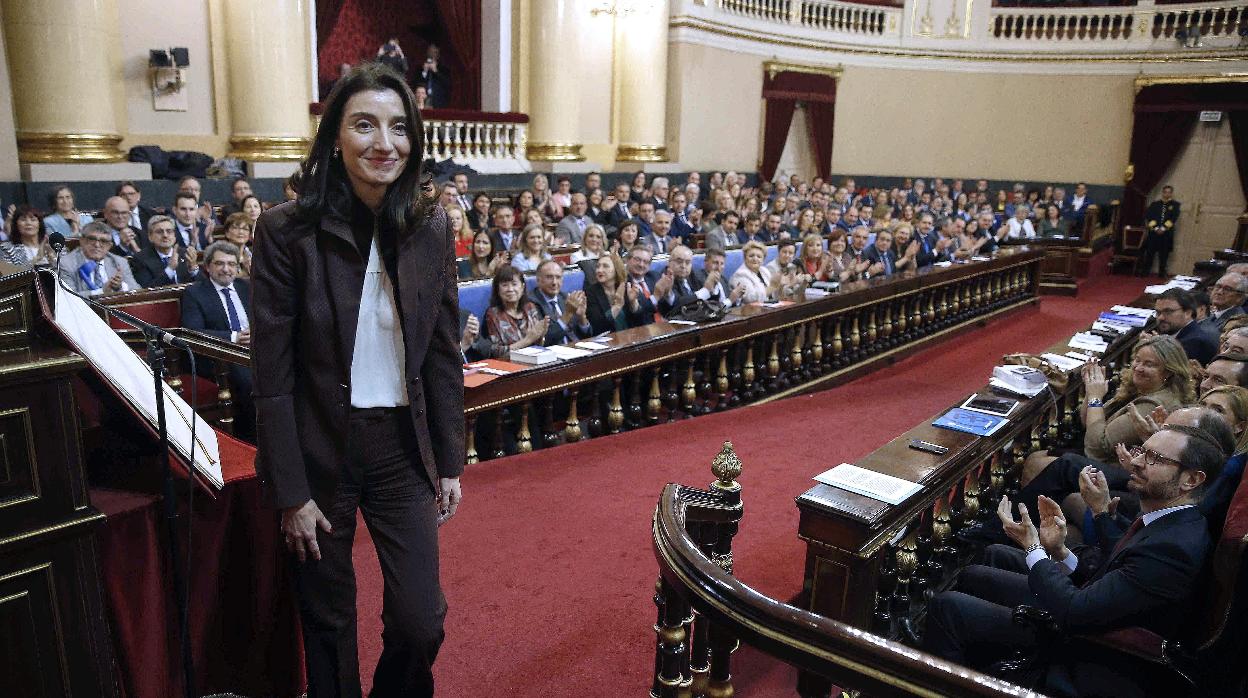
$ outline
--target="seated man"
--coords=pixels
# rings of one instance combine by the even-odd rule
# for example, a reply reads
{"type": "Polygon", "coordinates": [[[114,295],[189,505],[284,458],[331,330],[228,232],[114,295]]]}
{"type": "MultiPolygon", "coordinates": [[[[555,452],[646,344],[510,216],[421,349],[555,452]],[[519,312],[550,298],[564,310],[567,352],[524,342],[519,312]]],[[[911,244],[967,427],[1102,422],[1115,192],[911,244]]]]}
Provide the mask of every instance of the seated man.
{"type": "MultiPolygon", "coordinates": [[[[239,268],[239,250],[234,244],[222,241],[211,244],[204,252],[204,265],[208,274],[201,274],[198,281],[185,289],[181,303],[182,327],[247,346],[250,342],[249,316],[250,290],[247,281],[236,278],[239,268]]],[[[251,368],[231,363],[228,374],[235,411],[234,434],[248,440],[254,439],[255,423],[251,368]]],[[[211,378],[214,374],[212,361],[200,360],[197,366],[201,375],[211,378]]]]}
{"type": "Polygon", "coordinates": [[[625,283],[634,288],[638,295],[640,324],[650,324],[661,318],[657,311],[657,299],[651,284],[647,277],[650,270],[650,264],[653,254],[649,246],[644,243],[639,243],[631,249],[626,260],[626,276],[625,283]]]}
{"type": "Polygon", "coordinates": [[[593,332],[587,317],[587,305],[584,291],[575,291],[570,294],[562,291],[563,268],[561,264],[552,260],[547,260],[539,265],[536,271],[537,284],[528,299],[534,304],[542,316],[551,319],[542,344],[548,346],[574,342],[592,336],[593,332]]]}
{"type": "MultiPolygon", "coordinates": [[[[1065,546],[1066,523],[1057,504],[1047,498],[1039,501],[1041,524],[1036,529],[1025,506],[1019,505],[1021,521],[1014,521],[1008,499],[1003,498],[997,512],[1009,536],[1027,553],[1020,564],[1014,555],[1007,569],[970,565],[959,577],[957,590],[938,593],[928,604],[924,649],[951,661],[970,666],[984,666],[1010,651],[1037,647],[1033,630],[1012,623],[1013,608],[1024,603],[1050,612],[1063,633],[1091,634],[1138,626],[1168,638],[1182,625],[1212,542],[1206,522],[1196,505],[1203,495],[1203,484],[1216,478],[1227,455],[1208,434],[1194,427],[1167,426],[1131,453],[1131,489],[1141,500],[1141,515],[1115,540],[1105,540],[1103,548],[1079,558],[1065,546]]],[[[1047,670],[1042,691],[1058,695],[1146,695],[1146,689],[1112,666],[1076,662],[1075,672],[1060,658],[1047,670]]]]}
{"type": "Polygon", "coordinates": [[[144,288],[149,288],[190,282],[199,272],[198,252],[192,247],[182,251],[176,243],[175,223],[172,219],[163,215],[154,215],[149,220],[148,240],[151,242],[130,260],[135,278],[144,288]]]}
{"type": "Polygon", "coordinates": [[[558,224],[555,231],[555,243],[558,247],[573,244],[580,244],[585,230],[592,222],[591,218],[587,215],[588,204],[586,196],[581,193],[573,193],[571,197],[571,202],[568,213],[558,224]]]}
{"type": "Polygon", "coordinates": [[[1176,288],[1171,288],[1162,293],[1155,302],[1156,333],[1173,335],[1179,341],[1188,357],[1195,360],[1202,366],[1208,364],[1218,352],[1220,339],[1216,327],[1208,323],[1203,323],[1196,320],[1196,301],[1190,292],[1176,288]]]}
{"type": "Polygon", "coordinates": [[[710,299],[710,290],[705,288],[707,276],[704,272],[693,269],[693,254],[691,249],[683,245],[678,245],[671,250],[667,266],[662,272],[651,271],[647,275],[658,301],[657,306],[659,312],[665,317],[670,317],[673,310],[695,299],[710,299]]]}
{"type": "Polygon", "coordinates": [[[678,243],[669,236],[673,217],[670,211],[664,210],[655,210],[652,228],[652,234],[643,239],[652,249],[655,255],[667,255],[678,243]]]}
{"type": "Polygon", "coordinates": [[[725,213],[719,226],[712,229],[705,235],[705,249],[710,250],[714,249],[722,251],[730,247],[739,246],[737,231],[740,220],[740,214],[730,210],[725,213]]]}
{"type": "Polygon", "coordinates": [[[867,274],[872,276],[893,274],[896,269],[896,254],[892,248],[892,233],[886,229],[882,229],[876,234],[875,243],[864,252],[864,258],[872,263],[867,270],[867,274]]]}
{"type": "Polygon", "coordinates": [[[1243,306],[1248,295],[1248,277],[1231,272],[1223,275],[1210,289],[1212,312],[1205,321],[1214,325],[1220,334],[1228,320],[1245,313],[1243,306]]]}
{"type": "Polygon", "coordinates": [[[129,259],[146,247],[146,242],[137,230],[133,229],[130,225],[131,215],[129,206],[124,198],[120,196],[114,196],[107,199],[102,214],[103,221],[107,224],[114,241],[112,253],[129,259]]]}
{"type": "Polygon", "coordinates": [[[63,255],[60,261],[59,274],[69,288],[82,295],[99,296],[136,290],[140,287],[133,275],[128,260],[110,251],[114,244],[112,233],[107,225],[100,221],[93,221],[82,226],[80,247],[63,255]]]}

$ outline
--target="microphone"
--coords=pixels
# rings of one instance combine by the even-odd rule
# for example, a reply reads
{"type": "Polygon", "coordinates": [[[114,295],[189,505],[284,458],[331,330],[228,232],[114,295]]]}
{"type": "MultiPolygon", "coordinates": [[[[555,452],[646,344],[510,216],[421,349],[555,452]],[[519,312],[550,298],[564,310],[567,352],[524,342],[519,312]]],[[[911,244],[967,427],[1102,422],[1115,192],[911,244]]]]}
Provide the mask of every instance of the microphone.
{"type": "Polygon", "coordinates": [[[48,243],[56,253],[56,260],[53,272],[59,286],[67,292],[84,301],[91,307],[104,313],[106,317],[110,315],[142,332],[147,336],[153,337],[169,346],[180,349],[189,350],[189,345],[184,341],[171,334],[163,328],[140,319],[126,312],[104,305],[89,297],[81,295],[66,284],[60,273],[60,262],[66,239],[64,235],[58,232],[53,232],[48,235],[48,243]]]}

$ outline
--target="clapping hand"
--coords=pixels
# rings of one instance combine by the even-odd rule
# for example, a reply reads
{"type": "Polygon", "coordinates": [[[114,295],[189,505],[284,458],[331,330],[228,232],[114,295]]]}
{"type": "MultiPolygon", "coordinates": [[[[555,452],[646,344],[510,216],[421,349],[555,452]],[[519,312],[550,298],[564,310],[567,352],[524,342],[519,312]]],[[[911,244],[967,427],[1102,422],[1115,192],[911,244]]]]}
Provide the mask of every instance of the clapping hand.
{"type": "Polygon", "coordinates": [[[1039,535],[1029,515],[1025,504],[1019,502],[1018,507],[1021,520],[1014,520],[1011,510],[1011,504],[1008,497],[1003,496],[999,504],[997,514],[1008,537],[1025,550],[1040,544],[1039,535]]]}
{"type": "Polygon", "coordinates": [[[1065,559],[1068,553],[1065,546],[1067,527],[1063,512],[1057,502],[1041,494],[1038,499],[1037,503],[1040,525],[1038,532],[1039,540],[1048,555],[1055,559],[1065,559]]]}
{"type": "Polygon", "coordinates": [[[1088,362],[1082,367],[1081,371],[1085,389],[1085,395],[1088,400],[1102,400],[1108,392],[1108,382],[1103,368],[1098,364],[1094,362],[1088,362]]]}
{"type": "Polygon", "coordinates": [[[119,268],[110,279],[108,283],[108,288],[115,292],[121,290],[123,285],[123,277],[122,272],[119,268]]]}
{"type": "Polygon", "coordinates": [[[466,320],[465,327],[461,335],[460,342],[461,351],[466,351],[476,340],[479,334],[480,325],[479,320],[475,314],[470,314],[466,320]]]}
{"type": "Polygon", "coordinates": [[[175,244],[174,248],[170,254],[167,263],[167,268],[172,271],[176,271],[179,264],[179,251],[175,244]]]}
{"type": "Polygon", "coordinates": [[[746,292],[746,286],[742,283],[738,283],[732,290],[729,296],[731,303],[735,304],[739,302],[746,292]]]}
{"type": "Polygon", "coordinates": [[[660,298],[666,297],[671,290],[674,282],[674,276],[670,266],[664,270],[659,279],[655,284],[653,291],[653,295],[660,298]]]}
{"type": "MultiPolygon", "coordinates": [[[[1079,474],[1079,485],[1080,495],[1090,511],[1095,515],[1114,512],[1120,499],[1119,497],[1110,498],[1107,481],[1103,473],[1093,466],[1087,466],[1079,474]]],[[[1130,455],[1122,444],[1118,444],[1120,463],[1124,454],[1129,462],[1130,455]]]]}
{"type": "Polygon", "coordinates": [[[639,293],[634,283],[627,280],[625,282],[625,297],[627,301],[629,309],[634,312],[638,310],[639,306],[639,293]]]}
{"type": "Polygon", "coordinates": [[[578,322],[584,323],[586,321],[587,305],[587,297],[584,291],[577,290],[568,294],[566,306],[570,311],[572,315],[578,319],[578,322]]]}
{"type": "Polygon", "coordinates": [[[920,243],[916,240],[911,240],[906,249],[904,256],[906,258],[910,258],[915,257],[920,249],[920,243]]]}
{"type": "Polygon", "coordinates": [[[1145,441],[1161,429],[1160,424],[1164,423],[1168,413],[1164,407],[1159,405],[1147,415],[1140,414],[1137,404],[1132,404],[1129,408],[1129,414],[1134,431],[1141,442],[1145,441]]]}
{"type": "Polygon", "coordinates": [[[543,317],[538,321],[531,324],[526,334],[526,338],[530,344],[538,344],[545,335],[549,328],[550,320],[548,317],[543,317]]]}
{"type": "Polygon", "coordinates": [[[706,279],[704,283],[704,287],[707,291],[714,292],[714,290],[720,282],[721,276],[719,271],[712,271],[706,274],[706,279]]]}

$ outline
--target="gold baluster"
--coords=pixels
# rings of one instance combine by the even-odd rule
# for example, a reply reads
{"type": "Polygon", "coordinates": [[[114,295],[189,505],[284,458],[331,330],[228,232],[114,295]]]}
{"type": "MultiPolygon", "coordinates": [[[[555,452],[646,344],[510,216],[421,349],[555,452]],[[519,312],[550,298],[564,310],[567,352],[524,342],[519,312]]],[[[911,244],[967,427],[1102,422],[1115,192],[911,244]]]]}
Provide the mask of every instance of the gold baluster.
{"type": "Polygon", "coordinates": [[[609,432],[612,434],[620,433],[624,419],[624,415],[621,400],[621,384],[622,378],[618,376],[614,378],[614,385],[613,392],[608,414],[608,422],[609,432]]]}
{"type": "Polygon", "coordinates": [[[464,461],[469,465],[479,463],[479,455],[476,448],[475,439],[475,433],[476,419],[475,415],[468,415],[465,419],[466,460],[464,461]]]}
{"type": "Polygon", "coordinates": [[[815,335],[812,347],[813,354],[816,364],[821,364],[824,355],[822,322],[817,320],[814,324],[814,331],[815,335]]]}
{"type": "Polygon", "coordinates": [[[852,321],[850,329],[850,349],[856,356],[862,341],[860,327],[859,314],[855,312],[852,316],[852,321]]]}
{"type": "Polygon", "coordinates": [[[804,344],[803,340],[807,329],[805,324],[795,328],[793,345],[790,354],[790,371],[795,372],[802,367],[802,352],[804,344]]]}
{"type": "Polygon", "coordinates": [[[842,318],[838,317],[834,320],[831,345],[832,351],[832,359],[835,361],[840,359],[844,350],[844,344],[842,334],[842,318]]]}
{"type": "Polygon", "coordinates": [[[936,320],[936,314],[934,302],[934,298],[935,291],[931,291],[925,294],[926,298],[926,306],[924,312],[924,321],[928,326],[936,320]]]}
{"type": "Polygon", "coordinates": [[[689,415],[693,414],[697,396],[696,389],[696,385],[694,381],[694,361],[692,358],[687,361],[686,379],[682,387],[682,402],[685,413],[689,415]]]}
{"type": "Polygon", "coordinates": [[[716,377],[716,391],[721,401],[729,390],[729,379],[727,363],[727,350],[721,350],[716,377]]]}
{"type": "Polygon", "coordinates": [[[656,367],[653,373],[647,402],[646,413],[648,421],[653,425],[658,422],[662,405],[661,398],[662,395],[660,387],[659,376],[660,371],[656,367]]]}
{"type": "Polygon", "coordinates": [[[779,373],[780,366],[778,350],[778,335],[773,335],[771,342],[769,355],[767,361],[767,370],[769,378],[775,378],[779,373]]]}
{"type": "Polygon", "coordinates": [[[527,453],[532,451],[532,440],[529,425],[529,421],[530,403],[526,402],[520,406],[520,424],[517,436],[517,451],[520,453],[527,453]]]}
{"type": "Polygon", "coordinates": [[[877,308],[873,307],[869,310],[865,311],[867,316],[866,341],[868,350],[872,349],[876,346],[879,335],[877,330],[876,315],[877,308]]]}
{"type": "Polygon", "coordinates": [[[742,370],[742,375],[743,383],[747,391],[751,390],[756,378],[755,366],[753,356],[753,342],[749,340],[745,361],[742,370]]]}

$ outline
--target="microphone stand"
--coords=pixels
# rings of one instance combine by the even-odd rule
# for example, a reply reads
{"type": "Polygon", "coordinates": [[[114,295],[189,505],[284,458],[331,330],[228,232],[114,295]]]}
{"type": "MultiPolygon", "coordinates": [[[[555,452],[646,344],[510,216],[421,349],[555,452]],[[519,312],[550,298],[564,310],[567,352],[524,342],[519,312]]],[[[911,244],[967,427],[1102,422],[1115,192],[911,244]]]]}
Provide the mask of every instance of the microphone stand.
{"type": "MultiPolygon", "coordinates": [[[[171,567],[178,622],[178,630],[184,685],[185,698],[195,698],[194,683],[194,664],[190,640],[188,596],[186,592],[189,581],[186,577],[178,543],[176,489],[169,452],[170,447],[165,408],[163,377],[166,369],[166,355],[162,342],[177,348],[190,349],[186,343],[159,326],[137,318],[130,314],[105,305],[70,288],[60,276],[60,260],[64,245],[62,240],[52,239],[51,243],[57,254],[56,267],[52,272],[61,288],[85,302],[89,307],[107,316],[111,315],[143,333],[146,345],[146,359],[152,373],[156,402],[158,449],[157,457],[162,476],[162,517],[166,525],[167,546],[171,567]]],[[[193,461],[190,465],[190,486],[195,487],[193,461]]]]}

